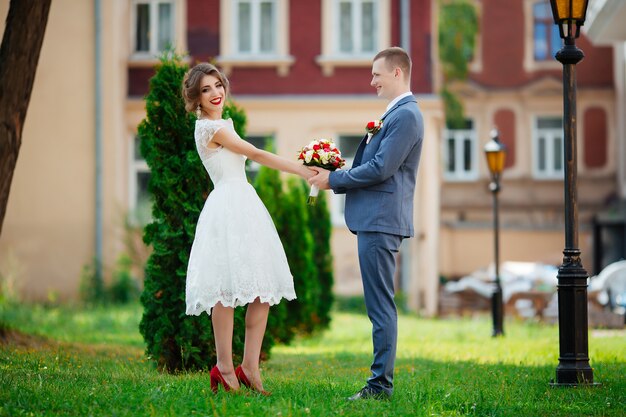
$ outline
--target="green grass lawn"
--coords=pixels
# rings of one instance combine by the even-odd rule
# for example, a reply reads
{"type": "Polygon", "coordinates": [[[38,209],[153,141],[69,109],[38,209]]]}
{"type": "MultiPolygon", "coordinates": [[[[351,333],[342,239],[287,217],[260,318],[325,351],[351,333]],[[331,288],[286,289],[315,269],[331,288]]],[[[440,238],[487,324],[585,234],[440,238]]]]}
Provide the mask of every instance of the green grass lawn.
{"type": "Polygon", "coordinates": [[[159,373],[144,355],[143,341],[137,329],[141,314],[140,305],[85,310],[57,307],[25,306],[4,311],[4,319],[23,332],[41,337],[12,336],[9,343],[0,344],[0,416],[72,415],[79,416],[335,416],[624,416],[626,412],[626,335],[623,331],[592,331],[589,338],[590,356],[595,378],[602,386],[593,388],[550,388],[558,361],[558,327],[506,321],[504,338],[490,338],[491,324],[488,316],[475,319],[431,320],[401,316],[394,398],[390,401],[347,402],[345,398],[360,389],[368,376],[371,357],[370,325],[365,315],[334,313],[331,330],[311,338],[297,340],[290,346],[278,346],[273,350],[271,359],[262,365],[265,385],[274,395],[266,398],[246,392],[213,394],[210,390],[208,372],[173,375],[159,373]]]}

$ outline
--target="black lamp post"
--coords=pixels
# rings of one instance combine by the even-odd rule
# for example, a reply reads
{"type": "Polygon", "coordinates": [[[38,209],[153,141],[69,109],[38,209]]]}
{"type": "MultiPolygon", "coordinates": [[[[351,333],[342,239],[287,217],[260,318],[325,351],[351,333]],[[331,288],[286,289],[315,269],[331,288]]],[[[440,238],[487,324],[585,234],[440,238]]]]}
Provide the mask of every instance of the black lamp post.
{"type": "Polygon", "coordinates": [[[498,130],[494,129],[491,132],[491,139],[485,146],[484,150],[491,175],[491,180],[489,187],[493,196],[494,245],[495,269],[494,285],[492,295],[492,309],[493,331],[492,336],[504,336],[503,323],[503,302],[502,289],[499,274],[499,217],[498,194],[500,190],[500,180],[501,174],[504,168],[506,153],[504,145],[499,142],[498,130]]]}
{"type": "Polygon", "coordinates": [[[575,39],[579,36],[580,27],[584,24],[588,0],[550,0],[555,23],[559,26],[560,34],[564,41],[564,46],[556,54],[556,59],[563,64],[564,132],[564,143],[565,175],[564,182],[565,244],[563,262],[558,271],[557,278],[558,282],[559,338],[560,349],[559,362],[556,371],[556,380],[550,384],[557,386],[593,385],[593,369],[589,366],[588,347],[587,284],[588,274],[582,266],[578,244],[577,177],[576,114],[576,80],[575,65],[584,58],[584,54],[575,44],[575,39]]]}

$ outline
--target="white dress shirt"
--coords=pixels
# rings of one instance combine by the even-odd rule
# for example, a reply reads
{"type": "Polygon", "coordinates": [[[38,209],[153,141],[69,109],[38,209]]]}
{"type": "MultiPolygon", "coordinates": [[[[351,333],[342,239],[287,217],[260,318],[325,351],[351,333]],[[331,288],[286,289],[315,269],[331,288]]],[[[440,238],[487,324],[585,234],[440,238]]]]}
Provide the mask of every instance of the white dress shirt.
{"type": "Polygon", "coordinates": [[[386,112],[390,110],[397,102],[406,97],[412,95],[412,92],[410,91],[400,95],[391,101],[388,105],[386,109],[386,112]]]}

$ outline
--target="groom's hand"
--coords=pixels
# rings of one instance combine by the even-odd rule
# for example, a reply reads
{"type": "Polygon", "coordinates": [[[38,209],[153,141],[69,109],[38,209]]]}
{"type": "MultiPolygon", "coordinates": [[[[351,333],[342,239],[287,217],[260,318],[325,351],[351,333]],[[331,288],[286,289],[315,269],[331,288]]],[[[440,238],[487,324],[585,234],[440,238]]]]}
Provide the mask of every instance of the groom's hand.
{"type": "Polygon", "coordinates": [[[317,174],[309,179],[308,181],[310,185],[314,185],[321,189],[330,189],[329,178],[330,171],[328,170],[316,167],[311,167],[311,169],[317,172],[317,174]]]}

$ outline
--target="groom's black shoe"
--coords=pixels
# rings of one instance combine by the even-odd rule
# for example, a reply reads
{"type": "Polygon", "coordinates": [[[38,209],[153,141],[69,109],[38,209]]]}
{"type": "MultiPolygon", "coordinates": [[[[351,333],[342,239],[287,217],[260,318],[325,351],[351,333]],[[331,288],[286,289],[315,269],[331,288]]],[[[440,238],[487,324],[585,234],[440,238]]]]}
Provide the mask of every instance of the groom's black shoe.
{"type": "Polygon", "coordinates": [[[390,399],[390,395],[383,391],[377,391],[372,388],[368,386],[364,386],[360,391],[348,398],[349,401],[361,400],[365,399],[388,400],[390,399]]]}

